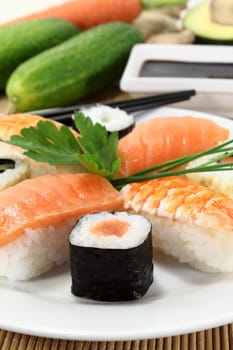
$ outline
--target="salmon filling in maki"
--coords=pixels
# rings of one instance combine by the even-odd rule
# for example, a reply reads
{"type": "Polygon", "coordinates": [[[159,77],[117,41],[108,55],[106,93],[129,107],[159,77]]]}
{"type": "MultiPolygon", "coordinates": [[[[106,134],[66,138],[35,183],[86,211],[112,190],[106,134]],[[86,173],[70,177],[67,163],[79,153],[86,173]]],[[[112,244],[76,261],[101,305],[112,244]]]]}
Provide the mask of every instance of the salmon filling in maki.
{"type": "Polygon", "coordinates": [[[93,234],[100,235],[108,236],[111,235],[115,235],[119,237],[121,237],[126,233],[129,226],[129,225],[127,222],[121,221],[117,219],[113,219],[109,220],[106,220],[102,222],[98,223],[92,227],[91,226],[91,231],[93,234]]]}
{"type": "Polygon", "coordinates": [[[72,282],[71,291],[75,296],[102,301],[126,301],[138,299],[146,293],[153,281],[153,273],[151,223],[148,219],[140,215],[135,215],[124,212],[100,212],[83,216],[73,228],[69,237],[70,241],[71,272],[72,282]]]}

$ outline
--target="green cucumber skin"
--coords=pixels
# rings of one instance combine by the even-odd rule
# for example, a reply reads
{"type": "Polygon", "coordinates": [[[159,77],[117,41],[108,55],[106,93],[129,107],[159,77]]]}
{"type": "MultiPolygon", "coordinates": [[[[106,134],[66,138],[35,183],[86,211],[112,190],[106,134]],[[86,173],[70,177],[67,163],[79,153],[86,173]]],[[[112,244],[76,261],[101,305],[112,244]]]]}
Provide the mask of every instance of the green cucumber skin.
{"type": "Polygon", "coordinates": [[[17,67],[21,63],[35,55],[66,40],[79,33],[79,29],[73,24],[67,21],[53,18],[55,19],[42,19],[32,20],[14,24],[0,28],[0,89],[4,89],[7,81],[10,75],[17,67]]]}
{"type": "Polygon", "coordinates": [[[7,96],[11,100],[17,111],[26,111],[59,106],[63,106],[74,103],[94,93],[102,90],[120,78],[128,59],[131,49],[135,44],[143,42],[143,38],[141,33],[136,28],[129,24],[118,22],[101,25],[85,31],[61,44],[38,55],[25,62],[14,71],[7,84],[7,96]]]}
{"type": "Polygon", "coordinates": [[[158,7],[175,6],[185,6],[186,4],[186,0],[142,0],[143,7],[146,9],[154,8],[158,7]]]}

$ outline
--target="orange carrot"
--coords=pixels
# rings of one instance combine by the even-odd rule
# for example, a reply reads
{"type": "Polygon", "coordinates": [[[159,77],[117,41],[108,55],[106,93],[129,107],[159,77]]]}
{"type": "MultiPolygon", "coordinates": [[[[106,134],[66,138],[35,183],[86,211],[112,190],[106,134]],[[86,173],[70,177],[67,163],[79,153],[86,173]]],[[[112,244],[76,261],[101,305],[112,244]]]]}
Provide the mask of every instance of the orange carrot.
{"type": "Polygon", "coordinates": [[[65,2],[59,5],[48,8],[39,12],[32,13],[23,17],[17,18],[0,25],[5,26],[14,23],[31,19],[42,18],[60,18],[72,22],[84,30],[100,24],[116,21],[130,22],[140,14],[142,8],[140,0],[70,0],[72,1],[65,2]]]}

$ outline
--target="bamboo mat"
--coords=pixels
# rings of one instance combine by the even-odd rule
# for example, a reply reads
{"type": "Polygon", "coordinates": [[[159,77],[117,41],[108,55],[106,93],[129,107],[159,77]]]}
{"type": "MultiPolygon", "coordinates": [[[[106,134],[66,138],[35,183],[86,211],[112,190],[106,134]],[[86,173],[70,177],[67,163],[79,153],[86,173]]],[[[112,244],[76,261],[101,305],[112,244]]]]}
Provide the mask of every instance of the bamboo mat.
{"type": "Polygon", "coordinates": [[[233,324],[220,327],[195,333],[179,336],[146,340],[134,341],[102,342],[94,342],[72,341],[45,338],[19,334],[2,330],[0,332],[0,349],[3,350],[78,350],[233,350],[233,324]]]}

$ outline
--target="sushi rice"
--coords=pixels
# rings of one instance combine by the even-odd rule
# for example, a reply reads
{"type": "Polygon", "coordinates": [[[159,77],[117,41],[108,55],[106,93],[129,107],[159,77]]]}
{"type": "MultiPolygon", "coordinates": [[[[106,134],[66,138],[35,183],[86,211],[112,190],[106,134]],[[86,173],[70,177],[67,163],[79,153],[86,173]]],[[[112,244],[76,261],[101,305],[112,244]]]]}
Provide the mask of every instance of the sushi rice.
{"type": "Polygon", "coordinates": [[[79,224],[72,231],[70,236],[70,240],[71,244],[76,245],[87,247],[103,248],[114,249],[121,249],[132,248],[141,244],[145,240],[147,233],[150,229],[151,223],[147,220],[142,220],[142,217],[139,215],[129,215],[129,213],[123,212],[111,213],[107,212],[103,212],[99,214],[95,214],[87,215],[79,220],[79,224]],[[107,235],[101,235],[93,234],[92,229],[100,220],[104,221],[117,219],[121,222],[127,222],[128,226],[127,232],[121,237],[115,234],[107,235]]]}
{"type": "MultiPolygon", "coordinates": [[[[205,186],[225,194],[231,197],[233,197],[233,168],[232,170],[226,171],[218,171],[208,172],[192,173],[186,174],[186,177],[198,184],[205,186]]],[[[190,168],[190,167],[199,166],[207,162],[217,155],[209,155],[200,158],[196,160],[189,163],[187,167],[190,168]]]]}
{"type": "Polygon", "coordinates": [[[124,201],[125,210],[146,216],[152,223],[153,246],[168,255],[172,256],[182,263],[187,263],[199,270],[206,272],[233,272],[233,199],[221,193],[195,183],[188,179],[174,176],[173,177],[164,178],[126,185],[121,191],[124,201]]]}
{"type": "Polygon", "coordinates": [[[52,269],[53,267],[58,266],[68,260],[69,254],[68,244],[64,244],[67,240],[67,233],[74,223],[72,220],[67,220],[62,224],[43,227],[36,229],[26,229],[24,234],[14,241],[5,246],[0,247],[0,276],[13,280],[27,280],[38,276],[52,269]]]}
{"type": "Polygon", "coordinates": [[[15,280],[26,280],[38,276],[56,266],[61,264],[69,259],[69,242],[68,237],[72,228],[81,216],[93,212],[97,212],[101,210],[117,210],[122,208],[122,199],[120,195],[107,180],[97,175],[91,174],[60,174],[58,175],[45,175],[25,180],[0,192],[0,276],[15,280]]]}

